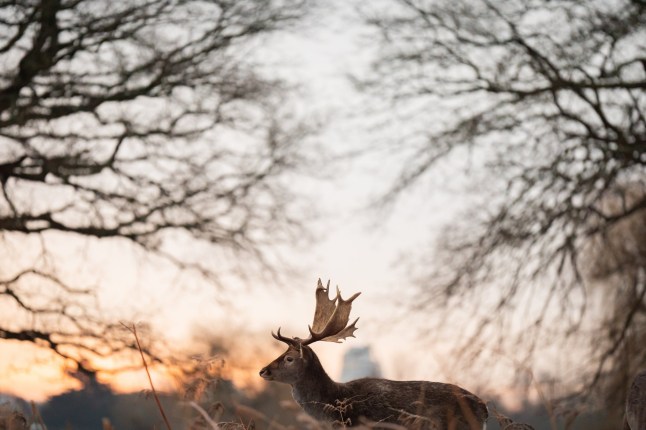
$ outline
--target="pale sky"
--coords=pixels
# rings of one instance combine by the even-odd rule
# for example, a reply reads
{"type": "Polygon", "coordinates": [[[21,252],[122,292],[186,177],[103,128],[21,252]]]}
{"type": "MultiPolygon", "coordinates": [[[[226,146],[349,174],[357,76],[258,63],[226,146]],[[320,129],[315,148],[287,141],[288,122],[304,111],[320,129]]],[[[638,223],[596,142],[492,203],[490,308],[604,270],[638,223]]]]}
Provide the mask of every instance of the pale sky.
{"type": "MultiPolygon", "coordinates": [[[[474,383],[443,373],[443,345],[430,345],[417,337],[415,331],[395,320],[402,311],[394,300],[409,292],[405,271],[396,264],[402,255],[413,255],[428,248],[432,238],[454,215],[463,202],[455,197],[460,186],[445,179],[442,164],[434,176],[434,189],[405,195],[389,215],[365,209],[371,200],[388,186],[388,179],[395,175],[397,163],[382,156],[342,162],[329,167],[338,171],[332,181],[308,180],[298,185],[300,191],[318,203],[324,215],[316,224],[318,239],[311,247],[287,250],[290,261],[302,269],[302,276],[280,289],[270,286],[236,287],[240,290],[225,297],[236,304],[232,307],[222,306],[219,292],[207,287],[187,285],[186,279],[177,283],[174,273],[153,258],[148,260],[139,252],[117,241],[109,241],[98,244],[92,241],[66,245],[71,259],[80,252],[87,263],[78,278],[98,285],[101,302],[118,320],[133,318],[149,322],[177,346],[186,341],[192,329],[212,330],[216,337],[240,329],[260,333],[255,339],[270,352],[278,345],[269,332],[282,325],[284,334],[304,336],[313,314],[315,282],[319,277],[340,287],[345,297],[361,290],[352,313],[359,318],[357,337],[343,345],[329,344],[314,346],[328,372],[335,379],[340,375],[341,355],[350,346],[371,345],[386,377],[400,379],[421,379],[454,382],[474,390],[474,383]]],[[[370,144],[375,135],[358,115],[364,107],[345,74],[367,68],[377,46],[368,30],[360,26],[348,3],[336,0],[295,34],[273,37],[262,57],[273,65],[270,69],[300,86],[302,98],[298,103],[305,115],[328,119],[326,129],[314,140],[331,153],[340,153],[370,144]]],[[[48,355],[40,352],[25,358],[28,369],[12,371],[15,378],[0,380],[0,389],[39,400],[52,393],[75,385],[69,381],[61,382],[43,362],[48,355]]],[[[23,354],[16,344],[0,343],[0,369],[4,374],[23,354]]]]}

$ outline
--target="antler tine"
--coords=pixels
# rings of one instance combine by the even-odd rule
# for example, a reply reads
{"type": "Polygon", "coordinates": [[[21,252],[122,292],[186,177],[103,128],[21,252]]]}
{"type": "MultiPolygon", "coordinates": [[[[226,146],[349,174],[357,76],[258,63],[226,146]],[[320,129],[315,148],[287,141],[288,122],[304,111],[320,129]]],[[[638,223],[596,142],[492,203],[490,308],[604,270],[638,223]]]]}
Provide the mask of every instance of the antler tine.
{"type": "Polygon", "coordinates": [[[310,334],[308,339],[302,341],[302,345],[307,345],[320,340],[338,343],[348,337],[354,337],[354,331],[357,329],[355,325],[359,318],[356,319],[352,324],[348,325],[352,302],[362,293],[356,293],[348,299],[344,300],[337,285],[337,296],[332,300],[329,299],[329,280],[326,288],[323,288],[320,278],[316,290],[316,306],[314,320],[312,325],[308,326],[310,334]]]}
{"type": "Polygon", "coordinates": [[[291,346],[298,346],[299,342],[297,340],[282,336],[280,332],[281,328],[282,327],[279,327],[276,334],[274,334],[273,330],[271,333],[274,338],[291,346]]]}

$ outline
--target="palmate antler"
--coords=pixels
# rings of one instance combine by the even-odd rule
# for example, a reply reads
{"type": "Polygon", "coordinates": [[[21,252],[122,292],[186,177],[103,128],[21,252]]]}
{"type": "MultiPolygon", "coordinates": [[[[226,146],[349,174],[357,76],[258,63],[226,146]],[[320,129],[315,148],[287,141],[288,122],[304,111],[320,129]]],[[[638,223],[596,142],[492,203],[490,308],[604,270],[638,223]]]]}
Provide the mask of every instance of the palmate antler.
{"type": "Polygon", "coordinates": [[[272,336],[276,339],[295,347],[302,345],[308,345],[317,341],[323,341],[339,343],[348,337],[354,337],[354,332],[358,329],[355,325],[359,318],[356,319],[353,323],[348,325],[352,303],[361,293],[357,293],[345,301],[342,297],[337,286],[336,298],[329,300],[329,290],[330,282],[328,281],[327,286],[324,288],[319,278],[315,294],[316,298],[316,306],[313,323],[309,328],[310,336],[306,339],[284,337],[280,333],[280,327],[277,335],[272,332],[272,336]]]}

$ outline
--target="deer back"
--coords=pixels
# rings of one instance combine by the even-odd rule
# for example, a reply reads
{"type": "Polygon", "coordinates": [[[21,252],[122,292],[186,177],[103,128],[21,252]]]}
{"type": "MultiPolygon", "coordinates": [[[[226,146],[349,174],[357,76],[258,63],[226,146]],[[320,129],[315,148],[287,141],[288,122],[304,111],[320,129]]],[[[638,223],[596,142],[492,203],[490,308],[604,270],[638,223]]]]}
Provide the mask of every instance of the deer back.
{"type": "Polygon", "coordinates": [[[482,430],[488,414],[485,404],[475,395],[455,385],[436,382],[420,381],[397,381],[375,378],[363,378],[339,385],[339,390],[335,399],[328,399],[334,407],[335,418],[342,418],[348,425],[356,425],[362,422],[396,423],[410,429],[431,429],[482,430]]]}

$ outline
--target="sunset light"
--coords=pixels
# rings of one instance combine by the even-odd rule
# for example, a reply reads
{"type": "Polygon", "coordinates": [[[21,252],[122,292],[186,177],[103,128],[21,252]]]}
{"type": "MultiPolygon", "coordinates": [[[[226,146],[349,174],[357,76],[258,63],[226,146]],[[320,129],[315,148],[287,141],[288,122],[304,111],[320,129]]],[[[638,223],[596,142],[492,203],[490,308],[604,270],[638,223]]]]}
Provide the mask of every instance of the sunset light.
{"type": "Polygon", "coordinates": [[[551,1],[547,0],[328,0],[26,0],[0,2],[0,430],[51,430],[364,429],[465,430],[518,426],[536,430],[644,430],[646,419],[646,279],[646,5],[640,0],[551,1]]]}

